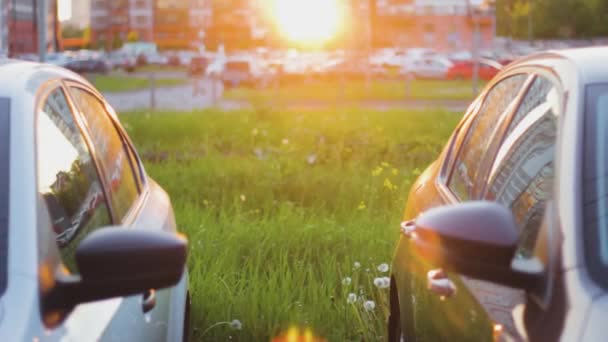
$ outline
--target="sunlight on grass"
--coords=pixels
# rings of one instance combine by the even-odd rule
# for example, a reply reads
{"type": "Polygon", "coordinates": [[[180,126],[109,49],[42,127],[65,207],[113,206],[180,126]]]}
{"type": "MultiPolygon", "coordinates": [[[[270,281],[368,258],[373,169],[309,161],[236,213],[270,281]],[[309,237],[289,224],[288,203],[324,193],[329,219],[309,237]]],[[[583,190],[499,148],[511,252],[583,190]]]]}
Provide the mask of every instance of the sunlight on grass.
{"type": "Polygon", "coordinates": [[[130,113],[121,118],[145,162],[148,173],[171,194],[179,229],[189,236],[189,262],[194,338],[201,341],[269,341],[296,326],[328,341],[384,341],[388,305],[389,262],[399,233],[399,224],[409,188],[416,176],[435,158],[461,116],[444,112],[375,112],[354,110],[299,112],[254,111],[181,113],[130,113]]]}
{"type": "MultiPolygon", "coordinates": [[[[121,92],[148,89],[150,86],[150,80],[144,76],[142,78],[130,76],[118,75],[94,75],[89,76],[89,80],[100,92],[121,92]]],[[[165,78],[160,78],[155,80],[156,87],[164,87],[181,85],[187,83],[189,79],[165,78]]]]}
{"type": "Polygon", "coordinates": [[[228,89],[225,93],[225,98],[239,100],[260,101],[264,100],[281,101],[359,101],[363,100],[390,101],[411,99],[426,100],[471,100],[473,96],[471,81],[419,80],[414,80],[407,87],[405,81],[393,80],[373,81],[368,89],[364,80],[353,80],[343,84],[338,81],[293,82],[282,86],[277,89],[270,87],[266,89],[252,89],[242,88],[228,89]]]}

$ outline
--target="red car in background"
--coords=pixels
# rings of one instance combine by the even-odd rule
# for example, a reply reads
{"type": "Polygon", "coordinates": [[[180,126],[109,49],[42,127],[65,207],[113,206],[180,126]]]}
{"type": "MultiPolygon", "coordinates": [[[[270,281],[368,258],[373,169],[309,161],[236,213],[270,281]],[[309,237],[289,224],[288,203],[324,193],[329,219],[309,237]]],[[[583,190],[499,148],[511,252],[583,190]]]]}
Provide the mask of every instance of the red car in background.
{"type": "MultiPolygon", "coordinates": [[[[473,61],[461,61],[459,62],[455,62],[448,70],[446,78],[451,80],[458,79],[473,79],[473,71],[474,65],[473,61]]],[[[493,60],[487,59],[479,59],[479,78],[485,80],[489,80],[493,78],[502,68],[502,64],[499,63],[493,60]]]]}

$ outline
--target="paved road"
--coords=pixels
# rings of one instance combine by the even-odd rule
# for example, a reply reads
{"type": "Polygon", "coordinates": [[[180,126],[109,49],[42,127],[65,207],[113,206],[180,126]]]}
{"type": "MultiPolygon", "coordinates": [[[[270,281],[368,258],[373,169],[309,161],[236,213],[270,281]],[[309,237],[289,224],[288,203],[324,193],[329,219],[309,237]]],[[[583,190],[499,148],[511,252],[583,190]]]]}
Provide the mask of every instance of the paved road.
{"type": "MultiPolygon", "coordinates": [[[[230,109],[231,102],[220,101],[223,94],[223,88],[220,82],[215,84],[215,91],[213,88],[213,82],[209,80],[202,81],[203,87],[203,92],[193,95],[193,84],[188,84],[179,86],[158,88],[155,90],[154,97],[155,108],[159,110],[171,110],[186,111],[207,108],[217,106],[223,108],[230,109]]],[[[148,89],[135,91],[117,93],[113,92],[107,92],[103,94],[110,104],[118,111],[128,111],[151,108],[152,102],[152,92],[148,89]]],[[[233,103],[232,107],[236,106],[233,103]]]]}

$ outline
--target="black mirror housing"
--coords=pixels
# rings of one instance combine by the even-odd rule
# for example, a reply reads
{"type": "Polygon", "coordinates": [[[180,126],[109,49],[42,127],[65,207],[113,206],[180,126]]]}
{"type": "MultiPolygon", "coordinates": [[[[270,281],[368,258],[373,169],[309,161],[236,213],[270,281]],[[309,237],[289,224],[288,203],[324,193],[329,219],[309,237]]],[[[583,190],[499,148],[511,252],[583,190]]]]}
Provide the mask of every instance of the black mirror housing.
{"type": "Polygon", "coordinates": [[[417,252],[427,259],[440,267],[479,279],[490,281],[517,288],[530,289],[535,286],[540,275],[536,273],[528,273],[512,269],[511,265],[516,252],[519,239],[519,233],[514,219],[509,209],[495,202],[478,201],[468,202],[431,209],[419,216],[415,222],[415,229],[411,235],[413,244],[417,252]]]}
{"type": "Polygon", "coordinates": [[[47,305],[55,309],[68,310],[78,304],[88,302],[143,293],[148,290],[169,287],[178,283],[182,276],[185,266],[187,251],[187,242],[185,238],[179,235],[166,232],[148,231],[141,229],[133,229],[118,227],[108,227],[93,232],[81,242],[76,251],[76,262],[81,275],[66,277],[58,280],[55,290],[51,292],[47,305]]]}

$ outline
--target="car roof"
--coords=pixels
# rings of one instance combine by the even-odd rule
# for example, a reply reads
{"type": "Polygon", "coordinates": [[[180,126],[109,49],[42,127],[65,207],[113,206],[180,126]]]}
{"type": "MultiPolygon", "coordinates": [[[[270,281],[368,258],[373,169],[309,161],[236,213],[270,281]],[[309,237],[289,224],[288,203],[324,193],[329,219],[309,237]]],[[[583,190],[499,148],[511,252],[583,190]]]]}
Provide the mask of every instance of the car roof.
{"type": "Polygon", "coordinates": [[[39,88],[46,82],[57,79],[70,80],[88,85],[94,89],[87,80],[75,73],[66,69],[51,64],[47,64],[11,59],[0,59],[0,97],[13,98],[19,96],[20,93],[25,92],[36,93],[39,88]]]}
{"type": "Polygon", "coordinates": [[[527,64],[544,64],[548,60],[559,58],[569,61],[576,70],[583,84],[598,83],[604,83],[608,82],[608,67],[606,67],[605,61],[608,60],[608,47],[590,47],[586,48],[582,48],[558,50],[543,52],[530,55],[511,64],[514,67],[527,64]]]}

